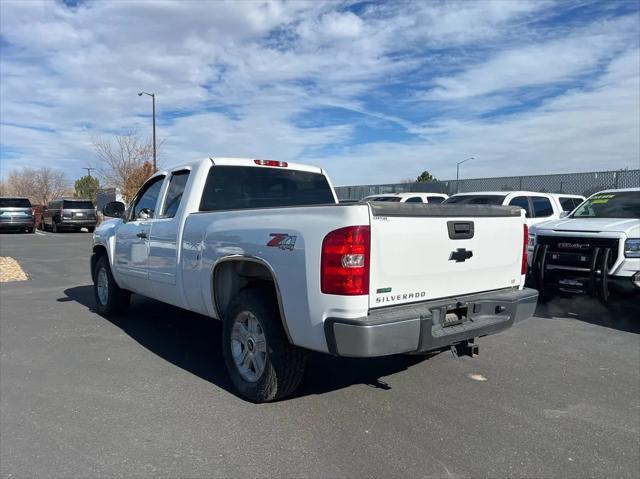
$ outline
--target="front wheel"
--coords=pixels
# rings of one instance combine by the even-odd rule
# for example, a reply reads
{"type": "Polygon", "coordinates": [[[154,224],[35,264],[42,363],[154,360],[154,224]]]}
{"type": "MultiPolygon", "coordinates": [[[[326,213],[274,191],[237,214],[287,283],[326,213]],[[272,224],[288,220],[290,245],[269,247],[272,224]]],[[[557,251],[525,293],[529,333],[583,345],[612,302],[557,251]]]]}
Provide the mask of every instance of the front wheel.
{"type": "Polygon", "coordinates": [[[58,224],[56,220],[53,220],[52,222],[51,231],[54,233],[58,233],[59,231],[59,229],[58,224]]]}
{"type": "Polygon", "coordinates": [[[223,353],[226,366],[232,381],[241,396],[252,402],[261,403],[281,399],[293,393],[302,381],[308,352],[289,343],[283,329],[273,291],[266,287],[251,287],[243,290],[234,298],[225,317],[223,329],[223,353]]]}
{"type": "Polygon", "coordinates": [[[124,312],[128,307],[130,300],[130,292],[119,287],[115,281],[111,272],[107,256],[101,256],[97,261],[94,274],[94,295],[97,312],[102,315],[107,316],[124,312]]]}
{"type": "Polygon", "coordinates": [[[95,231],[95,227],[87,227],[87,231],[90,233],[93,233],[95,231]]]}

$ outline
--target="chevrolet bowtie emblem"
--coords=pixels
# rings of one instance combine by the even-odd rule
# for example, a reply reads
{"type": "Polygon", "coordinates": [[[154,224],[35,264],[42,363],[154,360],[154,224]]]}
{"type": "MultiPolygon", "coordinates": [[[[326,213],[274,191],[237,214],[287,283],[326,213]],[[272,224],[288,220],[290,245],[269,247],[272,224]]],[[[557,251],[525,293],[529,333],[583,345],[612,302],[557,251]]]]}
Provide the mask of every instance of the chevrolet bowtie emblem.
{"type": "Polygon", "coordinates": [[[451,252],[449,259],[450,260],[454,260],[457,262],[463,262],[472,257],[473,256],[473,252],[472,251],[468,251],[464,248],[459,248],[455,251],[451,252]]]}

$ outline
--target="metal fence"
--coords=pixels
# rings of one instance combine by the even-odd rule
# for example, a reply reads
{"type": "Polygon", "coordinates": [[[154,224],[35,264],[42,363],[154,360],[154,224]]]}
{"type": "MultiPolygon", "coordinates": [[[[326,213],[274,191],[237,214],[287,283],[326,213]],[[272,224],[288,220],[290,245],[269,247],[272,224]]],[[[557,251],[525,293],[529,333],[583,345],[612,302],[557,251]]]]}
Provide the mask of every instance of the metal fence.
{"type": "Polygon", "coordinates": [[[455,180],[420,183],[408,183],[369,185],[341,186],[335,188],[339,199],[348,199],[359,200],[369,195],[389,193],[412,192],[432,192],[445,193],[451,195],[457,192],[492,191],[507,191],[522,190],[553,193],[559,193],[578,194],[588,196],[600,190],[615,188],[640,187],[640,169],[628,170],[607,171],[545,175],[504,177],[455,180]]]}

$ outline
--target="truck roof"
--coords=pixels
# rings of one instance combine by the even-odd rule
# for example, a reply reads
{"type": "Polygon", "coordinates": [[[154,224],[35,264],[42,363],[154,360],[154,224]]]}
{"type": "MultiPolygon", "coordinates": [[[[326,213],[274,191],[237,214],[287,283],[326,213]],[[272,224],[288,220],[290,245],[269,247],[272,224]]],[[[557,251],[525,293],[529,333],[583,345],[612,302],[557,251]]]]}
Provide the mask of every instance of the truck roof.
{"type": "Polygon", "coordinates": [[[324,174],[324,172],[321,168],[314,166],[297,163],[267,159],[231,157],[210,157],[196,160],[189,162],[177,164],[157,172],[156,175],[185,168],[198,166],[203,163],[207,163],[213,165],[236,166],[250,167],[285,168],[292,170],[304,171],[313,173],[324,174]],[[280,164],[277,166],[272,166],[268,164],[261,164],[256,162],[272,162],[274,161],[280,164]]]}
{"type": "Polygon", "coordinates": [[[619,192],[640,192],[640,187],[636,187],[632,188],[614,189],[609,189],[600,191],[594,194],[608,193],[619,192]]]}
{"type": "Polygon", "coordinates": [[[397,193],[388,193],[376,194],[368,195],[367,198],[372,197],[399,197],[401,198],[421,195],[425,195],[437,197],[443,197],[445,198],[449,196],[443,193],[431,192],[401,192],[397,193]]]}
{"type": "Polygon", "coordinates": [[[473,195],[477,196],[482,195],[500,195],[505,196],[510,194],[525,195],[549,195],[554,196],[577,197],[584,198],[583,196],[574,194],[562,193],[536,192],[534,191],[518,190],[512,191],[511,190],[507,191],[487,191],[469,192],[457,193],[451,196],[466,196],[473,195]]]}

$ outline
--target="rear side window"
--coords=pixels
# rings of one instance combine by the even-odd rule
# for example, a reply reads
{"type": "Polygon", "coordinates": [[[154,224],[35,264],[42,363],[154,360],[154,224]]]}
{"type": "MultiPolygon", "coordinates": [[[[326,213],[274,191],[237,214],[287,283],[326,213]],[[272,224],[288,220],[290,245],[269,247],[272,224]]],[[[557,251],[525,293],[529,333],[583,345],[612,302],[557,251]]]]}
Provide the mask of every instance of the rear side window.
{"type": "Polygon", "coordinates": [[[532,200],[535,217],[548,217],[553,215],[553,208],[551,203],[549,199],[545,197],[531,197],[532,200]]]}
{"type": "Polygon", "coordinates": [[[323,174],[292,170],[284,168],[229,166],[213,166],[209,171],[200,206],[200,211],[207,211],[241,209],[329,204],[334,204],[335,200],[330,185],[323,174]]]}
{"type": "Polygon", "coordinates": [[[445,199],[446,198],[440,197],[435,197],[429,196],[431,197],[427,197],[428,203],[438,204],[442,203],[445,199]]]}
{"type": "Polygon", "coordinates": [[[502,205],[506,195],[462,195],[460,196],[454,196],[450,197],[443,202],[445,204],[465,204],[488,205],[502,205]]]}
{"type": "Polygon", "coordinates": [[[400,202],[401,198],[402,197],[394,196],[381,196],[379,197],[375,197],[367,199],[366,201],[383,202],[400,202]]]}
{"type": "Polygon", "coordinates": [[[581,202],[582,204],[582,200],[578,198],[566,197],[559,197],[559,201],[561,205],[563,211],[571,211],[577,207],[581,202]]]}
{"type": "Polygon", "coordinates": [[[173,218],[178,210],[189,176],[189,171],[180,171],[172,174],[169,184],[162,210],[162,216],[166,218],[173,218]]]}
{"type": "Polygon", "coordinates": [[[406,200],[406,203],[423,203],[423,202],[422,198],[418,197],[411,197],[406,200]]]}
{"type": "Polygon", "coordinates": [[[87,210],[90,209],[94,209],[94,207],[91,201],[82,201],[64,200],[62,203],[62,208],[65,209],[83,209],[87,210]]]}
{"type": "Polygon", "coordinates": [[[513,206],[517,206],[520,207],[525,210],[526,216],[527,217],[531,217],[531,212],[530,210],[528,198],[523,196],[513,198],[510,202],[509,205],[513,206]]]}
{"type": "Polygon", "coordinates": [[[25,198],[0,198],[0,208],[30,208],[31,204],[29,200],[25,198]]]}

